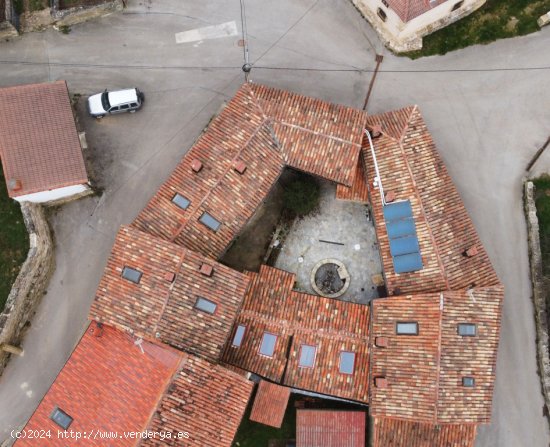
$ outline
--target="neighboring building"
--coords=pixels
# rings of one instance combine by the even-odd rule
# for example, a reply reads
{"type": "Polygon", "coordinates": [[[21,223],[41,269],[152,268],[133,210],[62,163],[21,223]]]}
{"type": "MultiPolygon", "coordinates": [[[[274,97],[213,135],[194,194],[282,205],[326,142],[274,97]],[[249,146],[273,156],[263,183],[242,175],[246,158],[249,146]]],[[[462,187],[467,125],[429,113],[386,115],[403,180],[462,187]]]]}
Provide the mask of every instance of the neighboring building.
{"type": "Polygon", "coordinates": [[[89,192],[90,188],[83,157],[79,136],[77,132],[67,86],[64,80],[51,83],[34,84],[0,88],[0,155],[9,196],[20,202],[26,201],[40,203],[50,202],[78,197],[89,192]]]}
{"type": "Polygon", "coordinates": [[[422,47],[422,37],[446,26],[468,15],[483,5],[487,0],[351,0],[362,14],[371,24],[385,44],[392,50],[398,52],[417,50],[422,47]]]}
{"type": "MultiPolygon", "coordinates": [[[[27,427],[49,427],[48,413],[53,405],[62,405],[78,416],[90,397],[84,392],[98,375],[104,375],[123,388],[132,386],[133,354],[153,352],[153,360],[163,358],[159,379],[135,370],[159,401],[153,406],[147,394],[139,404],[151,407],[150,417],[133,420],[134,425],[154,430],[189,431],[196,446],[230,447],[253,386],[244,376],[260,381],[250,419],[276,427],[281,425],[291,389],[366,405],[373,420],[373,447],[473,447],[478,424],[490,423],[503,295],[503,289],[417,107],[371,116],[351,109],[247,82],[212,123],[130,227],[121,227],[90,312],[91,330],[102,330],[120,341],[103,339],[102,357],[80,362],[85,347],[102,342],[86,334],[27,427]],[[336,182],[336,198],[366,203],[371,208],[388,296],[364,305],[294,291],[296,275],[264,265],[256,272],[240,273],[217,262],[247,223],[287,166],[336,182]],[[119,343],[126,343],[127,359],[116,354],[119,343]],[[65,382],[77,369],[82,382],[65,382]],[[373,138],[372,149],[364,133],[367,128],[373,138]],[[174,369],[169,385],[162,384],[174,369]]],[[[299,411],[297,445],[363,446],[365,442],[365,413],[299,411]],[[335,425],[344,428],[337,437],[327,429],[335,425]]],[[[105,420],[106,427],[123,425],[106,410],[90,416],[82,410],[82,429],[105,420]]],[[[100,396],[104,387],[117,396],[116,385],[98,383],[92,392],[100,396]]],[[[143,445],[173,445],[170,441],[148,440],[143,445]]]]}
{"type": "Polygon", "coordinates": [[[360,411],[345,411],[323,410],[298,409],[296,417],[296,447],[364,447],[366,444],[366,427],[367,413],[360,411]]]}

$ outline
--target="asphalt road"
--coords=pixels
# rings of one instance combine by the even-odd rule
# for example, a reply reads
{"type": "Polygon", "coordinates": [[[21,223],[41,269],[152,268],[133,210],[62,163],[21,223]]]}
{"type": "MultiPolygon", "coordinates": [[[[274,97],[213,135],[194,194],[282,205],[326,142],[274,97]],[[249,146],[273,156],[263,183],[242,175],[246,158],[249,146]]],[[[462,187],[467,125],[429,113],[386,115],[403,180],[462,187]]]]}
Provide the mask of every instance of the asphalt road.
{"type": "MultiPolygon", "coordinates": [[[[383,50],[374,33],[347,0],[246,0],[251,62],[255,64],[250,79],[356,107],[362,106],[371,74],[355,69],[373,69],[375,50],[385,55],[367,111],[375,113],[411,104],[419,104],[443,157],[506,288],[492,424],[480,428],[477,447],[548,447],[550,440],[548,425],[542,414],[543,403],[536,365],[535,335],[528,268],[526,229],[522,211],[522,183],[526,162],[550,134],[550,70],[525,69],[550,65],[550,27],[533,35],[416,61],[396,57],[383,50]]],[[[81,124],[86,130],[90,147],[86,152],[93,178],[104,194],[66,205],[52,216],[56,245],[56,271],[23,345],[25,356],[13,360],[0,380],[0,441],[9,437],[9,431],[25,423],[58,373],[84,330],[88,310],[119,224],[129,223],[169,174],[225,99],[230,98],[243,80],[243,50],[236,35],[176,44],[175,33],[235,21],[240,31],[239,0],[200,1],[162,0],[130,1],[127,11],[74,27],[67,36],[52,30],[29,34],[0,45],[0,85],[67,79],[71,92],[86,95],[109,88],[137,85],[146,93],[146,106],[137,114],[109,117],[99,122],[87,118],[79,105],[81,124]]],[[[536,170],[550,169],[550,157],[542,158],[536,170]]]]}

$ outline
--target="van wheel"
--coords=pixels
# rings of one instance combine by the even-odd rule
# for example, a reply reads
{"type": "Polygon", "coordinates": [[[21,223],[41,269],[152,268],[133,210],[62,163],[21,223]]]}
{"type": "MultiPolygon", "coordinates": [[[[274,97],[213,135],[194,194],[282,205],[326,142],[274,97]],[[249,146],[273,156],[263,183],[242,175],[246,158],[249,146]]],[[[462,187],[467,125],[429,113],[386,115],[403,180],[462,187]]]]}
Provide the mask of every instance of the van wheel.
{"type": "Polygon", "coordinates": [[[105,115],[100,115],[96,116],[96,119],[98,120],[102,119],[105,115]]]}
{"type": "Polygon", "coordinates": [[[130,110],[129,113],[134,113],[137,111],[135,110],[130,110]]]}

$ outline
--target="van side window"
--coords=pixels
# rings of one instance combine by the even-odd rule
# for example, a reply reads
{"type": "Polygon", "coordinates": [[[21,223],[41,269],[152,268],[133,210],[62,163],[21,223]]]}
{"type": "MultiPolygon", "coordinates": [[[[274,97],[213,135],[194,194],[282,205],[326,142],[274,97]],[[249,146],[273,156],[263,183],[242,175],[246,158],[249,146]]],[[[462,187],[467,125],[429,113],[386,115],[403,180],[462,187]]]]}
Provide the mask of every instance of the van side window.
{"type": "Polygon", "coordinates": [[[136,103],[132,103],[130,104],[132,108],[134,108],[138,106],[138,104],[136,103]]]}
{"type": "Polygon", "coordinates": [[[121,110],[125,110],[129,109],[130,106],[128,104],[124,104],[120,106],[121,110]]]}

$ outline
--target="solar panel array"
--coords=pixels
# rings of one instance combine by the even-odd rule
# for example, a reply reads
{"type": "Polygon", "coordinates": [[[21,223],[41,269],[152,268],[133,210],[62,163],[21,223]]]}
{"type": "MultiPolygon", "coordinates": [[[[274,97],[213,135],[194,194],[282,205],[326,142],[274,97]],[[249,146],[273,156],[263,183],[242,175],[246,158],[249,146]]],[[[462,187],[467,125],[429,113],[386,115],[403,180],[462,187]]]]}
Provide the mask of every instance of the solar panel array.
{"type": "Polygon", "coordinates": [[[412,213],[411,203],[407,200],[388,204],[383,206],[383,212],[387,231],[389,238],[390,251],[396,273],[404,273],[417,271],[423,269],[415,222],[412,213]]]}

